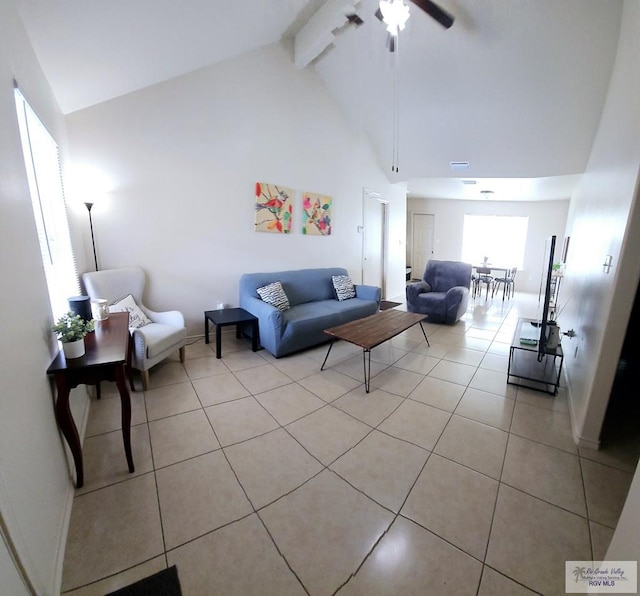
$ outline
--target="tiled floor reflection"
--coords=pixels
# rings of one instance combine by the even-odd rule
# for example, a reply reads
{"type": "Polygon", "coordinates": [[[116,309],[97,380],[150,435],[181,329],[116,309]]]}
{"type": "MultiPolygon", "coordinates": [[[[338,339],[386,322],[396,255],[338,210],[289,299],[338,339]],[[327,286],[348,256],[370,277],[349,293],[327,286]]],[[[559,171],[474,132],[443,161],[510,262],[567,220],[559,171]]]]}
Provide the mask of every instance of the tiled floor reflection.
{"type": "Polygon", "coordinates": [[[556,397],[505,383],[509,344],[518,316],[536,316],[536,297],[519,294],[513,301],[473,301],[466,316],[454,327],[424,324],[431,343],[428,347],[419,329],[412,328],[372,353],[371,393],[363,391],[361,352],[353,345],[336,343],[325,371],[320,371],[326,345],[278,360],[263,351],[252,353],[248,342],[225,333],[222,360],[201,339],[191,342],[184,365],[175,358],[152,369],[149,391],[132,393],[132,441],[137,473],[129,475],[121,443],[119,399],[113,387],[104,386],[101,401],[92,400],[84,445],[85,486],[75,494],[64,564],[63,592],[75,595],[103,595],[176,563],[184,595],[437,594],[494,596],[500,594],[564,593],[564,561],[603,558],[619,517],[638,457],[638,441],[601,451],[579,450],[573,442],[565,388],[556,397]]]}

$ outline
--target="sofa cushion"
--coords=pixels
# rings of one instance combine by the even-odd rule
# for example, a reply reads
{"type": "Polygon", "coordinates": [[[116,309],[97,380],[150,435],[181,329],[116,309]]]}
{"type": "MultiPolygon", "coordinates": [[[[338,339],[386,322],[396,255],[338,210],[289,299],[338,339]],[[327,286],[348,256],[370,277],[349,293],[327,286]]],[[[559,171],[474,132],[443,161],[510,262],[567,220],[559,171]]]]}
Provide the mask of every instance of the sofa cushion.
{"type": "Polygon", "coordinates": [[[283,337],[294,335],[301,335],[303,338],[306,333],[310,333],[314,331],[323,331],[328,328],[341,324],[341,319],[338,311],[330,307],[329,302],[338,303],[335,299],[328,301],[320,301],[293,306],[284,316],[285,322],[283,337]]]}
{"type": "Polygon", "coordinates": [[[272,272],[243,274],[240,279],[239,293],[242,301],[243,297],[250,296],[259,297],[256,289],[276,281],[280,281],[287,296],[290,306],[320,300],[335,299],[335,292],[331,279],[332,275],[347,275],[347,269],[336,267],[328,268],[308,269],[272,272]]]}
{"type": "Polygon", "coordinates": [[[355,298],[356,294],[354,285],[350,277],[346,275],[332,275],[332,281],[336,294],[338,300],[341,301],[355,298]]]}
{"type": "Polygon", "coordinates": [[[348,322],[355,319],[371,315],[378,311],[378,304],[376,301],[366,300],[358,298],[343,301],[331,300],[324,303],[330,309],[340,314],[340,324],[348,322]]]}
{"type": "Polygon", "coordinates": [[[277,308],[282,311],[288,310],[290,307],[289,301],[280,281],[277,281],[268,285],[255,289],[263,301],[277,308]]]}

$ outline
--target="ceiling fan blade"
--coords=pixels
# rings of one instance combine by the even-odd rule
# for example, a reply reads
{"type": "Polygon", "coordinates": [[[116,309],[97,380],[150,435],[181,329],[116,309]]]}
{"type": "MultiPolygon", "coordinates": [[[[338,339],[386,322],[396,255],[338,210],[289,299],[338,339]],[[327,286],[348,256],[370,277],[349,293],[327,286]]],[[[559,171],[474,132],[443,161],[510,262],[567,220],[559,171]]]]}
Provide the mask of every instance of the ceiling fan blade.
{"type": "Polygon", "coordinates": [[[446,29],[450,28],[453,24],[455,20],[453,16],[441,8],[431,0],[413,0],[411,1],[424,11],[446,29]]]}
{"type": "Polygon", "coordinates": [[[378,6],[378,8],[375,13],[375,17],[379,19],[379,20],[383,22],[383,16],[380,8],[378,6]]]}
{"type": "Polygon", "coordinates": [[[354,25],[358,27],[364,23],[363,19],[358,15],[354,13],[352,14],[345,15],[349,23],[354,25]]]}
{"type": "Polygon", "coordinates": [[[388,33],[387,46],[390,52],[395,52],[396,42],[396,36],[389,34],[388,33]]]}

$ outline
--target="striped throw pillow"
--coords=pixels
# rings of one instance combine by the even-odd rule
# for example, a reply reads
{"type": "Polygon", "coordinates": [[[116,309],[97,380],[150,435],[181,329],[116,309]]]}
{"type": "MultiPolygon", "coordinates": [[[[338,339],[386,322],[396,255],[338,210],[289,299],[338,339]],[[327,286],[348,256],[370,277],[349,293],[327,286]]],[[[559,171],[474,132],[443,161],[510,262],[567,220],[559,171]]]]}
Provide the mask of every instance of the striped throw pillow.
{"type": "Polygon", "coordinates": [[[355,298],[356,294],[354,285],[352,281],[349,276],[343,275],[339,275],[337,276],[332,276],[332,280],[334,288],[336,292],[337,298],[340,301],[355,298]]]}
{"type": "Polygon", "coordinates": [[[262,300],[267,303],[277,308],[282,311],[288,310],[290,307],[290,303],[280,281],[277,281],[266,286],[261,287],[256,290],[262,300]]]}

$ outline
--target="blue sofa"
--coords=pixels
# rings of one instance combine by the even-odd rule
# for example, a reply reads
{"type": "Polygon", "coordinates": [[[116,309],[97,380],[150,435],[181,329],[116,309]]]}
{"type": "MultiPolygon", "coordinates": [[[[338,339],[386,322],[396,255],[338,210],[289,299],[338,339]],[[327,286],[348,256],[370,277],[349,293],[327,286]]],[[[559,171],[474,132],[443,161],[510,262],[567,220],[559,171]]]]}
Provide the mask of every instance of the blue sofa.
{"type": "Polygon", "coordinates": [[[376,286],[355,285],[356,298],[338,301],[332,282],[332,275],[348,275],[345,268],[322,268],[262,273],[251,273],[242,275],[239,284],[239,305],[259,319],[260,344],[277,358],[327,341],[329,337],[322,332],[326,329],[378,312],[382,290],[376,286]],[[256,290],[276,281],[280,281],[291,305],[290,309],[283,311],[261,300],[256,290]]]}
{"type": "Polygon", "coordinates": [[[407,311],[428,315],[428,322],[438,323],[453,324],[459,320],[466,311],[468,305],[472,266],[470,264],[456,261],[443,261],[431,259],[427,263],[422,281],[406,284],[407,311]]]}

